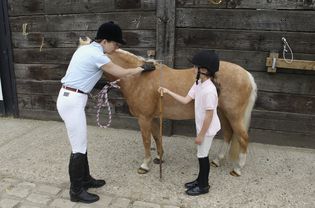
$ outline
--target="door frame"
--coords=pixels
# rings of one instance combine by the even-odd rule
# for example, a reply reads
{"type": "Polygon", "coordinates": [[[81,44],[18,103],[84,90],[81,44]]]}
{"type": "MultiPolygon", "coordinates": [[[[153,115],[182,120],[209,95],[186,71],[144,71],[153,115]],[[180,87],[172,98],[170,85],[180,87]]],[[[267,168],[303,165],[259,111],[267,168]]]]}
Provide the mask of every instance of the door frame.
{"type": "Polygon", "coordinates": [[[14,70],[13,65],[13,55],[11,41],[11,35],[9,22],[8,9],[8,0],[2,0],[0,4],[1,15],[0,16],[0,54],[1,52],[0,59],[0,74],[2,89],[2,93],[3,97],[2,106],[2,107],[0,103],[0,116],[1,114],[1,107],[4,111],[2,114],[6,116],[12,116],[18,117],[18,105],[17,98],[16,83],[14,70]]]}

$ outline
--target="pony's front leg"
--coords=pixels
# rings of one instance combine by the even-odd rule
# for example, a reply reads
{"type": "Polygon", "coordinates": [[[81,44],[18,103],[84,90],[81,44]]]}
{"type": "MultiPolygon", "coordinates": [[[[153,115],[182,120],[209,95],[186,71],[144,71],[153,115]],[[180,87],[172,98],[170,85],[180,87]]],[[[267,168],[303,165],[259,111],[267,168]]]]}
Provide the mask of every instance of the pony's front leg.
{"type": "Polygon", "coordinates": [[[158,120],[153,119],[152,122],[152,126],[151,124],[152,130],[152,135],[155,141],[157,150],[157,155],[155,159],[152,161],[156,164],[160,164],[161,160],[162,157],[163,159],[163,146],[160,135],[159,127],[160,127],[158,122],[156,121],[158,120]]]}
{"type": "Polygon", "coordinates": [[[143,162],[138,170],[139,175],[140,174],[144,174],[146,173],[150,170],[149,166],[151,162],[151,153],[150,149],[151,145],[151,119],[145,118],[146,117],[142,117],[138,118],[138,121],[140,128],[142,136],[145,153],[145,157],[143,162]]]}

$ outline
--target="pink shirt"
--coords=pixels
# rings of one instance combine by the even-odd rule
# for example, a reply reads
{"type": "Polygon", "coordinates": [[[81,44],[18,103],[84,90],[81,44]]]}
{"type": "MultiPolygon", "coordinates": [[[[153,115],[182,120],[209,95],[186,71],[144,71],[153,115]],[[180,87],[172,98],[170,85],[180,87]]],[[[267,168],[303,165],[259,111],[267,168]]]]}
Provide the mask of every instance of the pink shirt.
{"type": "Polygon", "coordinates": [[[206,133],[206,136],[214,136],[220,129],[221,128],[220,121],[217,114],[218,98],[217,92],[216,88],[210,79],[208,79],[202,83],[201,83],[200,79],[198,85],[194,84],[191,88],[188,94],[191,98],[195,100],[195,120],[197,135],[200,131],[202,127],[204,121],[206,110],[213,110],[213,117],[210,125],[209,128],[206,133]]]}

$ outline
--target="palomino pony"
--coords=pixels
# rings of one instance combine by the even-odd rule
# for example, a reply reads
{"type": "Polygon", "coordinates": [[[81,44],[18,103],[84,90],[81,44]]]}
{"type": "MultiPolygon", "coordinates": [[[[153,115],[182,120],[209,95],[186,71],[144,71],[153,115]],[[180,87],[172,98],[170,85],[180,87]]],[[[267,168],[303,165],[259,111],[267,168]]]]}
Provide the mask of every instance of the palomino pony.
{"type": "MultiPolygon", "coordinates": [[[[250,122],[251,114],[257,95],[257,87],[251,74],[241,67],[235,64],[223,61],[220,61],[220,68],[214,80],[219,90],[219,115],[223,132],[224,141],[217,157],[210,163],[214,166],[219,167],[230,146],[230,158],[235,161],[233,170],[230,173],[235,176],[241,176],[241,168],[245,165],[248,143],[248,130],[250,122]]],[[[155,118],[159,117],[159,102],[160,94],[158,90],[160,83],[165,87],[185,97],[195,80],[194,68],[186,69],[176,70],[160,63],[154,62],[156,70],[147,73],[139,74],[120,79],[118,84],[123,95],[129,107],[130,113],[137,118],[141,131],[145,153],[144,160],[137,172],[143,174],[148,172],[151,160],[151,134],[155,141],[158,153],[157,158],[153,161],[161,162],[159,156],[163,154],[163,149],[159,134],[159,125],[155,118]]],[[[193,102],[185,106],[169,96],[163,96],[163,118],[176,120],[194,119],[194,111],[193,102]]],[[[124,68],[131,68],[141,66],[146,60],[122,49],[118,49],[113,53],[108,55],[112,62],[124,68]]],[[[113,81],[118,79],[109,74],[105,74],[108,80],[113,81]]]]}

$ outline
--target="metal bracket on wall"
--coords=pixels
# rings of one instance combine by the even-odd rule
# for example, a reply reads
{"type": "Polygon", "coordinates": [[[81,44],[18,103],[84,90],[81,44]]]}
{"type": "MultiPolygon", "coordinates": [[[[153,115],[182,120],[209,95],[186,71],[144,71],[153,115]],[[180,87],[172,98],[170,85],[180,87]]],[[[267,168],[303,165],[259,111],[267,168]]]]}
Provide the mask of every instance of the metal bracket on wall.
{"type": "Polygon", "coordinates": [[[315,61],[303,60],[295,60],[291,63],[287,63],[284,59],[280,58],[278,53],[275,53],[271,52],[269,56],[266,60],[267,72],[272,73],[276,73],[277,68],[286,69],[306,70],[311,70],[315,71],[315,61]]]}

